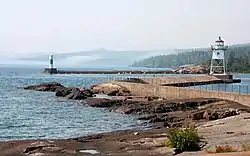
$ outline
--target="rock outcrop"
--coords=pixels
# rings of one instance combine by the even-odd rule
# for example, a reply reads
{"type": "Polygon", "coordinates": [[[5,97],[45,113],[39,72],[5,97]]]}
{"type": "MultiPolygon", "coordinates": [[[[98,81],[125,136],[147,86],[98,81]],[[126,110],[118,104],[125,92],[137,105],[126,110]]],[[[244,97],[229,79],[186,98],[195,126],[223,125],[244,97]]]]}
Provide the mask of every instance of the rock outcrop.
{"type": "Polygon", "coordinates": [[[88,89],[82,89],[71,87],[65,87],[63,88],[59,88],[55,91],[56,96],[60,97],[64,97],[68,99],[78,100],[82,100],[87,98],[88,97],[93,97],[94,93],[92,90],[88,89]]]}
{"type": "Polygon", "coordinates": [[[157,126],[164,127],[175,127],[182,126],[185,122],[186,119],[195,121],[204,120],[215,120],[237,115],[242,111],[245,112],[249,112],[250,109],[237,103],[232,102],[228,101],[224,101],[219,99],[192,99],[180,101],[157,100],[149,101],[136,101],[129,99],[124,100],[92,98],[88,98],[82,101],[83,104],[88,106],[95,107],[105,108],[110,111],[124,114],[128,114],[139,115],[139,120],[145,120],[157,126]],[[233,109],[237,106],[240,109],[233,109]],[[216,106],[212,105],[217,102],[216,106]],[[222,104],[218,104],[219,100],[222,104]]]}
{"type": "Polygon", "coordinates": [[[55,92],[55,95],[58,97],[64,97],[68,99],[78,100],[82,100],[87,98],[88,97],[93,97],[93,96],[96,92],[93,91],[93,90],[85,88],[67,87],[66,87],[59,83],[55,82],[47,82],[49,83],[44,83],[37,85],[33,85],[25,87],[24,88],[24,89],[31,90],[42,91],[46,91],[55,92]]]}
{"type": "Polygon", "coordinates": [[[86,88],[68,87],[63,86],[59,83],[54,82],[44,83],[38,85],[33,85],[24,88],[28,89],[40,91],[53,91],[57,97],[63,97],[68,99],[77,100],[82,100],[82,104],[92,107],[106,108],[107,110],[124,114],[128,114],[139,115],[141,120],[146,120],[150,123],[162,123],[161,127],[164,126],[170,127],[181,126],[187,118],[194,121],[203,120],[214,120],[236,115],[238,115],[240,111],[233,108],[238,108],[242,107],[241,110],[246,111],[245,108],[231,101],[225,101],[218,99],[185,99],[181,100],[171,101],[157,97],[138,97],[132,96],[129,90],[121,86],[113,84],[103,84],[93,85],[90,89],[86,88]],[[118,97],[95,97],[93,96],[98,93],[103,93],[112,96],[120,96],[118,97]],[[220,102],[221,104],[212,105],[217,102],[220,102]],[[230,106],[232,105],[238,105],[236,106],[230,106]]]}
{"type": "Polygon", "coordinates": [[[118,85],[112,84],[99,84],[91,86],[91,89],[83,88],[70,87],[66,87],[61,84],[57,82],[46,82],[48,83],[43,83],[36,85],[31,85],[23,88],[29,90],[43,91],[47,91],[56,92],[56,96],[63,97],[68,97],[68,99],[83,99],[83,95],[87,97],[91,97],[95,94],[106,94],[109,96],[131,96],[131,94],[129,90],[124,87],[118,85]]]}
{"type": "Polygon", "coordinates": [[[57,82],[45,82],[47,83],[42,83],[38,85],[31,85],[23,88],[29,90],[44,91],[48,91],[55,92],[56,90],[56,89],[60,88],[64,88],[64,86],[57,82]]]}
{"type": "Polygon", "coordinates": [[[126,88],[121,86],[109,83],[105,84],[99,84],[91,86],[91,90],[92,89],[97,92],[99,93],[106,94],[110,96],[129,96],[131,95],[130,91],[126,88]]]}
{"type": "Polygon", "coordinates": [[[175,70],[174,73],[179,74],[205,74],[209,73],[209,67],[200,65],[196,66],[192,66],[180,67],[180,68],[175,70]]]}

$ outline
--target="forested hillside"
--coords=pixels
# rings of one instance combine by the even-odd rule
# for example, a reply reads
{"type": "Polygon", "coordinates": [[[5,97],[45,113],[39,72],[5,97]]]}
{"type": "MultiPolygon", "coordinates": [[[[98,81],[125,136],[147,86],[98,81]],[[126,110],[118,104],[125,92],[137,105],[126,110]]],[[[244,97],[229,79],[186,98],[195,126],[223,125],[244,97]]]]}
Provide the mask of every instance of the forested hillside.
{"type": "MultiPolygon", "coordinates": [[[[201,51],[202,50],[189,52],[184,52],[176,54],[165,55],[161,55],[152,57],[139,61],[135,61],[133,65],[133,66],[142,67],[144,66],[149,67],[162,68],[167,67],[165,68],[178,67],[184,65],[194,64],[195,65],[205,64],[208,65],[210,64],[211,55],[212,53],[210,49],[209,49],[201,51]]],[[[236,45],[230,46],[225,55],[228,69],[228,71],[233,72],[250,72],[250,44],[243,44],[241,45],[236,45]]]]}

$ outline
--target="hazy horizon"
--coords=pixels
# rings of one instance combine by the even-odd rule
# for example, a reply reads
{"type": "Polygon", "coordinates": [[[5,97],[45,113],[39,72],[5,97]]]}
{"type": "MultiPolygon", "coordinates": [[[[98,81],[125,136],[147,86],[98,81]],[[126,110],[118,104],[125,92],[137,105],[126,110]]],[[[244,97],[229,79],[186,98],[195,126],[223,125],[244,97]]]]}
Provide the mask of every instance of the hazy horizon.
{"type": "Polygon", "coordinates": [[[74,52],[99,49],[126,50],[132,50],[137,51],[142,50],[165,49],[185,49],[190,48],[209,47],[220,35],[228,45],[246,43],[250,43],[250,28],[250,24],[249,9],[250,1],[246,0],[206,0],[202,1],[198,0],[121,0],[107,0],[103,1],[97,0],[24,0],[9,0],[0,2],[0,18],[1,22],[0,29],[0,54],[1,60],[15,59],[28,55],[32,56],[44,54],[74,52]]]}

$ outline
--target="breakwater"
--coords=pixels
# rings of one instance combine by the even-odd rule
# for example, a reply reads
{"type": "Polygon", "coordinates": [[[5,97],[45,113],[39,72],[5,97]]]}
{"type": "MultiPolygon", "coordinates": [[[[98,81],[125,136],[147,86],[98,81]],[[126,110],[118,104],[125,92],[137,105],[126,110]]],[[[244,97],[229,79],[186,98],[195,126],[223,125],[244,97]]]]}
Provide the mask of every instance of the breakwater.
{"type": "Polygon", "coordinates": [[[217,91],[209,90],[204,90],[189,88],[180,87],[166,86],[160,86],[144,84],[137,84],[126,82],[111,82],[114,84],[122,86],[128,88],[132,94],[139,96],[155,96],[162,97],[168,99],[180,99],[201,98],[218,98],[235,101],[240,102],[244,102],[244,104],[247,100],[250,105],[250,95],[230,92],[217,91]]]}
{"type": "Polygon", "coordinates": [[[169,70],[59,70],[55,68],[45,68],[43,72],[43,73],[56,74],[173,74],[173,72],[169,70]]]}
{"type": "MultiPolygon", "coordinates": [[[[164,84],[166,85],[161,85],[163,81],[162,79],[160,82],[159,78],[145,78],[137,79],[134,83],[132,80],[128,81],[127,80],[123,81],[114,81],[111,83],[125,87],[130,90],[131,93],[138,96],[155,96],[162,97],[168,99],[179,99],[202,98],[217,98],[234,101],[242,103],[242,104],[250,106],[250,96],[249,94],[245,94],[234,92],[227,92],[216,90],[218,91],[212,90],[206,90],[194,88],[176,87],[176,83],[172,83],[171,78],[177,80],[174,82],[178,82],[181,84],[186,84],[182,86],[186,86],[193,83],[199,84],[203,83],[203,84],[212,82],[214,83],[218,82],[219,83],[224,80],[219,81],[220,79],[210,76],[192,76],[188,77],[176,77],[160,78],[161,79],[165,78],[165,81],[169,81],[169,83],[164,84]],[[182,79],[186,79],[186,81],[180,80],[182,79]]],[[[241,80],[236,80],[239,81],[241,80]]]]}
{"type": "Polygon", "coordinates": [[[196,76],[172,76],[154,77],[130,78],[122,80],[118,80],[116,81],[128,82],[137,83],[154,85],[165,86],[166,86],[185,87],[201,85],[216,84],[221,84],[240,83],[241,81],[241,79],[233,79],[233,77],[231,77],[231,75],[222,79],[214,76],[204,75],[198,75],[196,76]]]}

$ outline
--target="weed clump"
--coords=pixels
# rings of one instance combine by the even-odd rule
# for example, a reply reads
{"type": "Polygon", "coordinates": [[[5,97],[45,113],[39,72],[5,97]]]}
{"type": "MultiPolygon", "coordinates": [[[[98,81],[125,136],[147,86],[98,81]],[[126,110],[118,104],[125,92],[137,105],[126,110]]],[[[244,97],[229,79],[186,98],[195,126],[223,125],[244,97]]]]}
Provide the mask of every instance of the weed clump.
{"type": "Polygon", "coordinates": [[[238,149],[237,148],[230,145],[217,145],[215,146],[211,146],[208,148],[206,150],[207,153],[226,153],[233,152],[237,152],[240,150],[238,149]]]}
{"type": "Polygon", "coordinates": [[[232,152],[236,152],[238,151],[231,146],[227,145],[223,146],[216,146],[216,153],[223,153],[232,152]]]}
{"type": "Polygon", "coordinates": [[[176,150],[181,152],[186,151],[195,151],[200,149],[199,144],[201,140],[200,136],[199,136],[196,128],[192,126],[186,126],[188,127],[180,128],[174,128],[170,130],[169,131],[169,139],[167,145],[173,148],[176,148],[176,150]]]}

